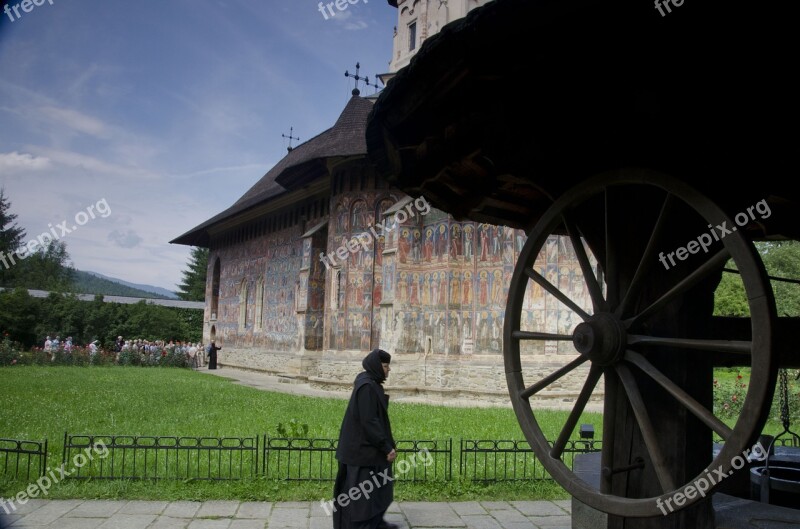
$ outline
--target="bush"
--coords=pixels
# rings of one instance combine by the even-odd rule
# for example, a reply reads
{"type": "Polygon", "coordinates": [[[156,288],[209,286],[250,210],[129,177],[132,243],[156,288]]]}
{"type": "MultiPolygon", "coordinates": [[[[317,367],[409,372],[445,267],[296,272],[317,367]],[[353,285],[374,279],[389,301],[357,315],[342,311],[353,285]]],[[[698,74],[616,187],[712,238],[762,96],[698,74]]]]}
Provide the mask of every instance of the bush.
{"type": "Polygon", "coordinates": [[[0,343],[0,366],[16,365],[21,359],[19,344],[12,342],[7,332],[4,332],[2,341],[0,343]]]}
{"type": "Polygon", "coordinates": [[[714,379],[714,414],[720,418],[735,418],[739,416],[746,396],[748,385],[742,374],[737,372],[735,379],[717,378],[714,379]]]}

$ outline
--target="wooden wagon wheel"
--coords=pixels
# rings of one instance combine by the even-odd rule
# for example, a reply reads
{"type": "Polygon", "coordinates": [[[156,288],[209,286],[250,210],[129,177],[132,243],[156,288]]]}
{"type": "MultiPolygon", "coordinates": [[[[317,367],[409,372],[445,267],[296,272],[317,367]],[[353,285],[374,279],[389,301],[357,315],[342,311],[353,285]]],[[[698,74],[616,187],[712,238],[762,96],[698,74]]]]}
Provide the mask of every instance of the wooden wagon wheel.
{"type": "MultiPolygon", "coordinates": [[[[682,485],[676,482],[653,425],[654,412],[643,399],[639,380],[660,388],[725,442],[717,457],[708,454],[708,469],[722,468],[725,475],[733,475],[731,464],[758,436],[770,409],[777,369],[772,350],[772,329],[776,318],[773,295],[759,255],[741,230],[731,230],[704,252],[699,251],[684,262],[677,259],[668,273],[659,260],[660,253],[675,249],[674,240],[688,241],[710,231],[707,225],[737,226],[717,205],[685,183],[662,174],[636,169],[605,174],[585,181],[556,200],[532,230],[520,254],[509,288],[504,333],[504,357],[510,398],[526,439],[548,472],[573,496],[593,508],[619,516],[646,517],[663,515],[655,500],[664,501],[706,475],[702,472],[682,485]],[[613,472],[607,472],[599,490],[578,477],[560,458],[584,410],[603,376],[605,386],[602,466],[609,470],[615,441],[614,399],[626,397],[637,426],[662,494],[649,497],[629,497],[612,493],[613,472]],[[751,340],[737,341],[658,334],[649,322],[702,282],[719,273],[731,257],[740,272],[749,303],[751,340]],[[751,368],[751,377],[742,411],[732,429],[715,415],[707,397],[705,405],[680,387],[651,362],[652,351],[683,354],[734,355],[751,368]],[[552,234],[568,235],[588,289],[591,307],[582,307],[541,273],[538,258],[552,234]],[[588,367],[588,375],[558,438],[551,444],[543,434],[530,399],[567,375],[580,373],[588,367]],[[525,299],[534,283],[578,317],[572,332],[533,328],[521,319],[525,299]],[[626,202],[618,198],[626,196],[629,205],[637,204],[637,212],[651,212],[647,238],[639,243],[635,259],[619,249],[634,247],[624,236],[630,229],[612,225],[610,209],[626,202]],[[564,366],[536,380],[525,380],[522,349],[547,341],[559,343],[564,366]],[[623,280],[619,271],[625,263],[630,274],[623,280]],[[677,218],[684,229],[676,236],[677,218]],[[596,255],[598,268],[591,266],[596,255]],[[605,280],[598,279],[600,269],[605,280]]],[[[679,507],[683,509],[702,499],[697,495],[679,507]]],[[[632,216],[629,223],[643,221],[632,216]]]]}

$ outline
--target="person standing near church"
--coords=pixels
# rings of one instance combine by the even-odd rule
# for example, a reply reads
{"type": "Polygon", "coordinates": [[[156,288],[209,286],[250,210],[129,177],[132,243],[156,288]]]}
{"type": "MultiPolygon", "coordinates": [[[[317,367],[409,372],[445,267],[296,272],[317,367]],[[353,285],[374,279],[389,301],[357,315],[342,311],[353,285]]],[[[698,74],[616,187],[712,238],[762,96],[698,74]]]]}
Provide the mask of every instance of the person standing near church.
{"type": "Polygon", "coordinates": [[[334,529],[397,529],[397,525],[385,522],[383,516],[393,500],[392,463],[397,456],[388,413],[388,398],[382,386],[390,371],[391,354],[376,348],[362,360],[363,371],[356,377],[352,393],[341,426],[336,455],[339,465],[334,488],[334,499],[337,503],[333,521],[334,529]],[[369,496],[350,497],[346,502],[336,500],[361,484],[375,481],[378,476],[386,476],[380,487],[376,487],[369,496]]]}
{"type": "Polygon", "coordinates": [[[222,347],[218,347],[213,339],[208,347],[207,351],[208,355],[208,369],[217,369],[217,351],[222,349],[222,347]]]}

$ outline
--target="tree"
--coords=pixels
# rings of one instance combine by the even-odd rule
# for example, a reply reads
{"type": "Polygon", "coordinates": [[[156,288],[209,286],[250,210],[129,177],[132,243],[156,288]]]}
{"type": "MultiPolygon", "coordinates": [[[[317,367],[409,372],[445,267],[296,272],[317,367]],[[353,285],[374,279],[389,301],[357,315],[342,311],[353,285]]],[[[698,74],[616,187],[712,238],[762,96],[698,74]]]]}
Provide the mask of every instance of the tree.
{"type": "MultiPolygon", "coordinates": [[[[756,246],[769,276],[795,280],[800,279],[800,241],[770,241],[756,243],[756,246]]],[[[722,316],[737,316],[742,317],[749,316],[749,308],[742,280],[738,274],[732,273],[725,273],[715,293],[715,315],[722,316]]],[[[771,284],[776,301],[777,312],[779,316],[800,316],[800,284],[781,281],[772,279],[771,284]]],[[[726,267],[730,269],[736,269],[731,259],[726,267]]]]}
{"type": "MultiPolygon", "coordinates": [[[[800,241],[790,241],[766,242],[758,245],[766,270],[770,276],[796,280],[800,279],[800,241]]],[[[790,316],[795,317],[800,316],[800,284],[773,280],[772,285],[776,301],[778,316],[790,316]]]]}
{"type": "Polygon", "coordinates": [[[20,260],[16,266],[14,285],[23,288],[62,292],[67,290],[72,286],[74,268],[72,268],[66,248],[66,243],[62,241],[51,241],[46,247],[40,248],[35,252],[27,255],[24,259],[20,260]]]}
{"type": "Polygon", "coordinates": [[[16,262],[16,256],[13,257],[14,262],[10,256],[19,249],[25,236],[25,230],[16,224],[17,215],[9,212],[11,204],[6,196],[3,188],[0,188],[0,286],[11,286],[12,278],[15,272],[13,263],[16,262]]]}
{"type": "Polygon", "coordinates": [[[205,297],[207,269],[208,265],[209,252],[208,248],[193,247],[191,253],[188,265],[188,269],[183,271],[183,279],[179,287],[178,295],[180,299],[187,301],[204,301],[205,297]]]}

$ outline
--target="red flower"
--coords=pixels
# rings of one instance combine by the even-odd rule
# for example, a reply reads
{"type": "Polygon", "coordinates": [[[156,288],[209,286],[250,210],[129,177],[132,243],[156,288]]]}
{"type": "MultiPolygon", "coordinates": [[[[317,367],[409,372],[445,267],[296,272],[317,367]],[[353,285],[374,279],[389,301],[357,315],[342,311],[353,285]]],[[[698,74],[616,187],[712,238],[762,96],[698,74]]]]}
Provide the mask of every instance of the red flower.
{"type": "Polygon", "coordinates": [[[740,374],[738,374],[737,377],[737,379],[741,379],[744,377],[740,374]]]}

